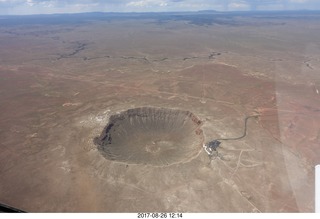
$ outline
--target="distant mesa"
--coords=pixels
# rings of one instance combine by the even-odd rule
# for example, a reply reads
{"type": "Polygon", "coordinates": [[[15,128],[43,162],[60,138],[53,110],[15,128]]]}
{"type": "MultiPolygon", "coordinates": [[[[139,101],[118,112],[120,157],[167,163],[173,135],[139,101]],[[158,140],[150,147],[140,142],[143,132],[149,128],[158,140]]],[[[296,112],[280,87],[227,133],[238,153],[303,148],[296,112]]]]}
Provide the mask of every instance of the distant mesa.
{"type": "Polygon", "coordinates": [[[128,110],[111,116],[108,123],[102,132],[100,136],[95,138],[94,141],[102,155],[108,160],[117,161],[129,164],[140,164],[158,166],[164,166],[187,161],[196,156],[202,148],[203,140],[203,134],[201,128],[202,123],[192,112],[179,110],[162,108],[144,107],[128,110]]]}

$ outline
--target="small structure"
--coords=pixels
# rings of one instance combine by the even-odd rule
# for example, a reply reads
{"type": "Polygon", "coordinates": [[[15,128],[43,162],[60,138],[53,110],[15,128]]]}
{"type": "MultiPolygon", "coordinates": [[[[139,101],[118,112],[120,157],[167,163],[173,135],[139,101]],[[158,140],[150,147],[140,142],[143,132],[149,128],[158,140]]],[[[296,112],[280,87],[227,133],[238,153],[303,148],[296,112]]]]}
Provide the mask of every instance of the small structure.
{"type": "Polygon", "coordinates": [[[214,151],[217,151],[217,149],[221,143],[221,142],[217,140],[212,140],[214,141],[211,141],[205,144],[204,147],[205,151],[209,154],[207,155],[212,155],[214,151]]]}

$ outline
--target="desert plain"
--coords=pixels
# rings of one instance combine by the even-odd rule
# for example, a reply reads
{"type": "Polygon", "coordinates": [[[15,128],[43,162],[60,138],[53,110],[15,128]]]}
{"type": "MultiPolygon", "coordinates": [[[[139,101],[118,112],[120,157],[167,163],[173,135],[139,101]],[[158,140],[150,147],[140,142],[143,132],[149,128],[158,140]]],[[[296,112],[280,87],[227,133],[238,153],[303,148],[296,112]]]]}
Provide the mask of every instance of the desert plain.
{"type": "MultiPolygon", "coordinates": [[[[0,16],[0,202],[30,212],[273,212],[314,212],[314,168],[320,161],[320,13],[307,11],[293,12],[280,12],[222,13],[207,11],[188,13],[89,13],[69,15],[0,16]],[[106,129],[110,118],[132,109],[147,108],[155,110],[163,109],[167,112],[183,111],[192,113],[199,126],[180,130],[178,123],[168,131],[178,144],[163,143],[137,146],[140,137],[118,137],[124,157],[111,159],[99,150],[99,146],[95,141],[106,129]],[[243,135],[244,119],[252,115],[258,116],[248,120],[246,137],[236,140],[222,141],[214,156],[208,156],[202,145],[217,138],[231,138],[243,135]],[[170,157],[170,162],[162,157],[154,162],[151,158],[158,159],[157,152],[170,147],[173,152],[163,154],[170,157]],[[138,147],[136,155],[130,147],[138,147]]],[[[174,117],[164,116],[168,121],[174,117]]]]}

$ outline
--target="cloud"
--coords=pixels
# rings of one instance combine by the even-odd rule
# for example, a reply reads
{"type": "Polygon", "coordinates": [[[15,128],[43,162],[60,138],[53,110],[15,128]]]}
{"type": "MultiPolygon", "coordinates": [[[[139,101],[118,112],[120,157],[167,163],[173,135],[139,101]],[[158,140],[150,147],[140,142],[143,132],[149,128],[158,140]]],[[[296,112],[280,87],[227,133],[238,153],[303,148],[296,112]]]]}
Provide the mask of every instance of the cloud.
{"type": "Polygon", "coordinates": [[[230,3],[227,6],[228,10],[235,11],[245,10],[249,10],[250,9],[250,5],[244,2],[238,2],[240,3],[234,2],[230,3]]]}
{"type": "Polygon", "coordinates": [[[132,1],[127,3],[126,6],[143,7],[151,7],[158,6],[163,7],[168,5],[168,2],[164,0],[140,0],[138,1],[132,1]]]}
{"type": "Polygon", "coordinates": [[[309,1],[307,0],[289,0],[289,2],[296,3],[305,3],[309,1]]]}

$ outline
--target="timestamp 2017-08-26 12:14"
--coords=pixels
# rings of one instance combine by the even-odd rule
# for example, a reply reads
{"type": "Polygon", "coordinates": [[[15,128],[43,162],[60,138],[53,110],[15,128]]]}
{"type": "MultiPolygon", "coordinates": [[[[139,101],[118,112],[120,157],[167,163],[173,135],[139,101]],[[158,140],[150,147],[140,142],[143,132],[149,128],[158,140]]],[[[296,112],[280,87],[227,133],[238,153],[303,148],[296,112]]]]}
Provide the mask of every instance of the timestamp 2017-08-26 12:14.
{"type": "Polygon", "coordinates": [[[181,213],[137,213],[137,218],[160,218],[158,219],[164,218],[168,218],[172,219],[177,218],[175,219],[183,218],[183,214],[181,213]]]}

